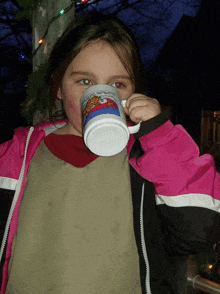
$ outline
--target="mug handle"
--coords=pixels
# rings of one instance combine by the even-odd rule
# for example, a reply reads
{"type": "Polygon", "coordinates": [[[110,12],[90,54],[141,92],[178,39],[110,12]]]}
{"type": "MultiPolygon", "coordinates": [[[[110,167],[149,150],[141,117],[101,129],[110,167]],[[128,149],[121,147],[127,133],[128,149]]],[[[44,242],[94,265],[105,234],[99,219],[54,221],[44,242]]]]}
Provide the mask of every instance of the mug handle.
{"type": "MultiPolygon", "coordinates": [[[[139,124],[133,126],[129,126],[128,129],[130,134],[137,133],[138,132],[140,128],[140,123],[142,122],[137,123],[139,124]]],[[[124,108],[126,104],[126,100],[122,100],[121,103],[124,108]]]]}

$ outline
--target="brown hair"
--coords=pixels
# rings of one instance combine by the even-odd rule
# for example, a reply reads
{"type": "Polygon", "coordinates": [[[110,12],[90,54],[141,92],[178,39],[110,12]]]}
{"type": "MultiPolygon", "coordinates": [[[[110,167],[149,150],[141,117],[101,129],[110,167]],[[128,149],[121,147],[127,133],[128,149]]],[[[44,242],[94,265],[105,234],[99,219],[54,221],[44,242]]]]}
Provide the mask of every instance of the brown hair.
{"type": "Polygon", "coordinates": [[[111,15],[104,15],[97,12],[88,14],[77,22],[73,22],[70,24],[56,43],[49,57],[49,65],[46,78],[49,94],[50,117],[51,117],[52,111],[55,107],[55,103],[57,96],[58,89],[61,85],[62,79],[66,70],[72,61],[80,51],[94,41],[101,40],[108,42],[113,48],[130,76],[136,92],[143,93],[144,87],[143,75],[144,75],[143,67],[138,47],[134,37],[126,25],[115,16],[111,15]]]}

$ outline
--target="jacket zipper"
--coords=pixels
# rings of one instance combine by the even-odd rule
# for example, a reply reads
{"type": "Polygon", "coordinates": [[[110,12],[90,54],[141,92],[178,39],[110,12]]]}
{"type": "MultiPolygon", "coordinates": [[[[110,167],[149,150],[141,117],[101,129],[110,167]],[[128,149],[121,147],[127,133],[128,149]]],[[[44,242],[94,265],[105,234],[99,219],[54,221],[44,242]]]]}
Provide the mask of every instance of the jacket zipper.
{"type": "Polygon", "coordinates": [[[143,183],[142,190],[141,202],[140,215],[140,227],[141,239],[141,243],[143,255],[145,261],[146,269],[146,275],[145,282],[146,292],[147,294],[151,294],[150,283],[150,279],[149,264],[148,260],[146,247],[144,235],[144,229],[143,212],[144,194],[145,183],[143,183]]]}
{"type": "Polygon", "coordinates": [[[34,127],[31,127],[28,134],[26,141],[26,143],[24,157],[22,166],[18,182],[17,183],[15,192],[13,200],[11,206],[7,221],[5,229],[1,247],[0,254],[0,263],[2,258],[4,250],[7,240],[10,224],[14,211],[18,198],[20,193],[21,187],[23,181],[25,165],[26,161],[27,151],[29,141],[32,133],[34,129],[34,127]]]}

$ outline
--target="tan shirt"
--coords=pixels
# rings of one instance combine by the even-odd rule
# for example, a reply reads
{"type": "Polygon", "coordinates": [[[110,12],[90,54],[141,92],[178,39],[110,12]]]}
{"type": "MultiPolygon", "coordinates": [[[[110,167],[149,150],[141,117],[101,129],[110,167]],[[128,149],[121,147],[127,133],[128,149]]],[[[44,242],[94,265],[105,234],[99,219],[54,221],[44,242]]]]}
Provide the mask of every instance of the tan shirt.
{"type": "Polygon", "coordinates": [[[77,168],[55,157],[42,142],[38,148],[30,165],[27,178],[27,182],[20,207],[18,227],[11,262],[11,269],[6,294],[37,294],[41,293],[66,294],[72,293],[77,294],[105,294],[109,293],[124,294],[141,294],[138,256],[133,227],[133,216],[128,159],[126,149],[114,156],[108,157],[100,157],[83,168],[77,168]]]}

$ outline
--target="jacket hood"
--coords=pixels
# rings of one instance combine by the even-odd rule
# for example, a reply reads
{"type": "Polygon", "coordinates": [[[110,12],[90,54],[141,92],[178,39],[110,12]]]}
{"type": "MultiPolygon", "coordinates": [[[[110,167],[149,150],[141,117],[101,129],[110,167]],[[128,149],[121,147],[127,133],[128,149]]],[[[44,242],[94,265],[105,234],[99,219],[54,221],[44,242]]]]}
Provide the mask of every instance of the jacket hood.
{"type": "Polygon", "coordinates": [[[34,142],[39,141],[39,135],[41,135],[40,138],[42,138],[44,137],[58,128],[57,124],[58,125],[62,124],[67,123],[67,120],[61,120],[53,122],[47,121],[33,126],[27,127],[20,127],[15,130],[15,134],[14,135],[13,140],[18,140],[20,147],[20,155],[22,156],[24,153],[26,143],[28,134],[32,128],[33,130],[33,132],[31,136],[29,144],[34,144],[34,142]]]}

